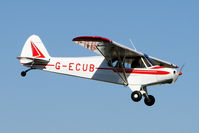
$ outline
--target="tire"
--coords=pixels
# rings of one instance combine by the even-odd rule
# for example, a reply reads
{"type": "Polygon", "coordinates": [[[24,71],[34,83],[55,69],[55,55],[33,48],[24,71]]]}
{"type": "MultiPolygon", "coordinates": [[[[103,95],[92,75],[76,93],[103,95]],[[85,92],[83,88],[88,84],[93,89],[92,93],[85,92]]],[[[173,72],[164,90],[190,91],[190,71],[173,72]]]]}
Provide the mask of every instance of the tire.
{"type": "Polygon", "coordinates": [[[22,71],[21,74],[22,77],[25,77],[26,76],[26,72],[22,71]]]}
{"type": "Polygon", "coordinates": [[[144,99],[144,101],[147,106],[151,106],[155,103],[155,99],[152,95],[148,95],[149,99],[147,98],[144,99]]]}
{"type": "Polygon", "coordinates": [[[140,91],[134,91],[131,95],[131,99],[135,102],[139,102],[142,98],[142,95],[140,91]]]}

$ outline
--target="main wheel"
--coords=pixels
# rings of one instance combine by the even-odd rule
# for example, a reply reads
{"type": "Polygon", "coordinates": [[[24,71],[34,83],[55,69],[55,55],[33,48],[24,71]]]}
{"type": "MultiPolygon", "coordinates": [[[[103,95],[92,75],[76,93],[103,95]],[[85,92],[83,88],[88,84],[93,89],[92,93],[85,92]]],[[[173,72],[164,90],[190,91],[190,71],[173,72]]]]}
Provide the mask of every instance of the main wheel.
{"type": "Polygon", "coordinates": [[[142,98],[142,95],[140,91],[134,91],[131,95],[131,99],[135,102],[139,102],[142,98]]]}
{"type": "Polygon", "coordinates": [[[155,103],[155,99],[152,95],[148,95],[148,98],[145,98],[144,101],[147,106],[151,106],[155,103]]]}
{"type": "Polygon", "coordinates": [[[26,72],[24,71],[22,71],[21,74],[22,77],[25,77],[26,76],[26,72]]]}

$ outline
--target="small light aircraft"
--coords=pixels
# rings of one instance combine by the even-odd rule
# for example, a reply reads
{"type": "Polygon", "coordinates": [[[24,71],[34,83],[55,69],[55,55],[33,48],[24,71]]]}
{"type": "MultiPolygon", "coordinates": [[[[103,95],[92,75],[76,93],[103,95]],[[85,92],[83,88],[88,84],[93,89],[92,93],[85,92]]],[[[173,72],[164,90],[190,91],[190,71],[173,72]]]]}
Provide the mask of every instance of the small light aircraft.
{"type": "Polygon", "coordinates": [[[150,86],[160,84],[169,84],[173,83],[178,79],[179,75],[182,75],[181,69],[178,71],[176,70],[177,66],[168,62],[152,57],[137,51],[129,48],[106,38],[95,36],[82,36],[74,38],[72,41],[100,55],[101,56],[81,57],[51,57],[48,53],[40,38],[36,35],[32,35],[26,41],[21,53],[20,57],[17,57],[20,61],[23,66],[30,67],[25,71],[21,71],[21,76],[25,77],[27,72],[33,69],[37,69],[56,73],[74,76],[84,78],[101,81],[123,85],[129,87],[132,91],[131,97],[133,101],[138,102],[144,97],[144,101],[146,105],[151,106],[155,103],[155,99],[152,95],[148,95],[147,86],[150,86]]]}

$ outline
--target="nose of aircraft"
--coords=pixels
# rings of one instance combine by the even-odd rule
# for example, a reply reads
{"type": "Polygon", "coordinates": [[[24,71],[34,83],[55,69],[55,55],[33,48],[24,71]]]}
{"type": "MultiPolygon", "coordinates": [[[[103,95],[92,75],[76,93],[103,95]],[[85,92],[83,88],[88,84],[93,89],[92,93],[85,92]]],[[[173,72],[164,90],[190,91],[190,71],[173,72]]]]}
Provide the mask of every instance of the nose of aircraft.
{"type": "Polygon", "coordinates": [[[179,75],[182,75],[182,72],[179,72],[179,75]]]}
{"type": "Polygon", "coordinates": [[[173,83],[177,80],[180,75],[182,75],[182,72],[180,71],[174,70],[175,72],[173,75],[173,82],[171,83],[173,83]]]}

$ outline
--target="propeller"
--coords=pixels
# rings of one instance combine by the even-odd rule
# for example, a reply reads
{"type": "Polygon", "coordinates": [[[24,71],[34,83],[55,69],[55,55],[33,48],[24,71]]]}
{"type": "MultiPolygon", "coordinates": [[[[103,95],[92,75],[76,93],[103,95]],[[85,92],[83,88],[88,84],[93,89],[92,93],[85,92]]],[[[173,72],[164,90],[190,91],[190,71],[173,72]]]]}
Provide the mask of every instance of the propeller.
{"type": "Polygon", "coordinates": [[[184,63],[181,67],[179,73],[178,71],[178,76],[183,74],[181,73],[183,72],[181,72],[183,68],[185,65],[184,63]]]}
{"type": "Polygon", "coordinates": [[[182,69],[184,68],[185,64],[183,64],[178,72],[177,76],[175,77],[173,83],[176,82],[176,81],[181,74],[182,76],[182,69]]]}

